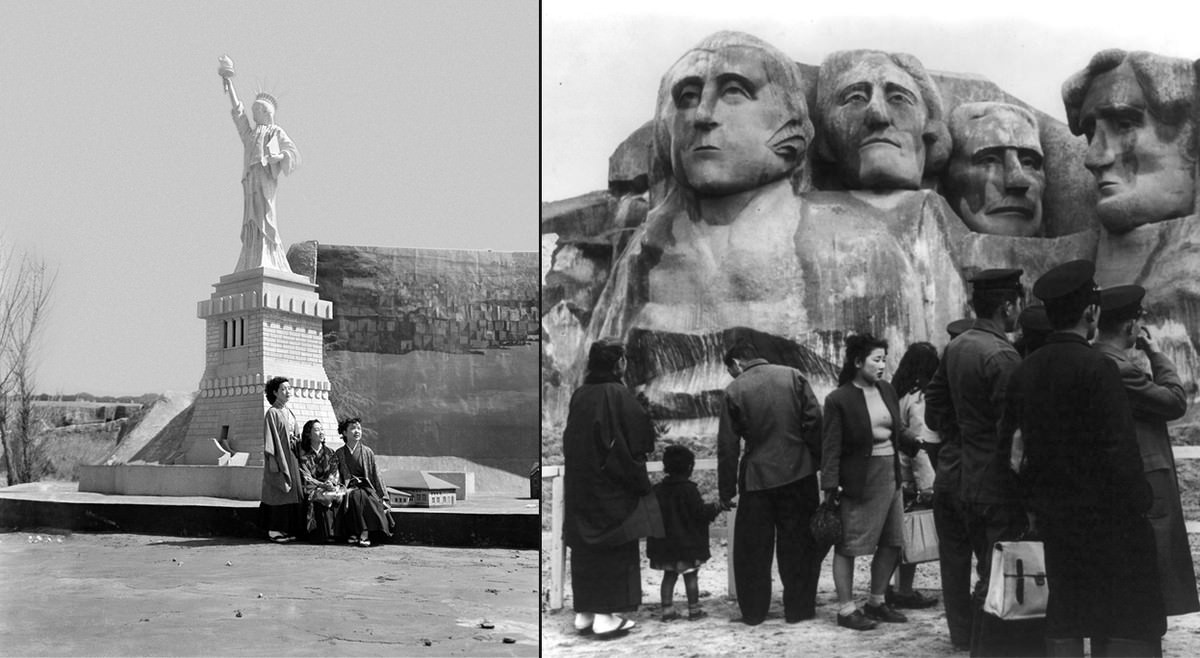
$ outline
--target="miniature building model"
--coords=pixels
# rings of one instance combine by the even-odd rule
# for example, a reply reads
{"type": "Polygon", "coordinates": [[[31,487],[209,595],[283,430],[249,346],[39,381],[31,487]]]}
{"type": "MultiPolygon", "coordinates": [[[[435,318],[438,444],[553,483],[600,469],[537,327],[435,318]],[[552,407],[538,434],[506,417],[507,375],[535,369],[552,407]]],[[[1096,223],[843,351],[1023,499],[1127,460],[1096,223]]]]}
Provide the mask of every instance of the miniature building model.
{"type": "Polygon", "coordinates": [[[399,471],[390,473],[387,478],[389,483],[389,497],[393,506],[433,507],[444,506],[451,506],[455,504],[457,486],[421,471],[399,471]],[[397,502],[403,499],[398,496],[393,498],[391,494],[392,489],[407,493],[411,496],[411,500],[404,503],[397,502]]]}

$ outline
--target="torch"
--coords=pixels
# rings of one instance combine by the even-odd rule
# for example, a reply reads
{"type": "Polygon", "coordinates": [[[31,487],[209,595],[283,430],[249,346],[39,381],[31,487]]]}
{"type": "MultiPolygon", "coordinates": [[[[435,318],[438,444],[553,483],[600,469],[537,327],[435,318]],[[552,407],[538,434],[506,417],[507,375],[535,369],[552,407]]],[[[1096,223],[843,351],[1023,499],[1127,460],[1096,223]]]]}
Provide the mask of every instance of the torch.
{"type": "Polygon", "coordinates": [[[230,78],[235,77],[235,72],[233,62],[226,54],[219,58],[219,67],[218,72],[223,80],[223,87],[224,91],[228,92],[230,88],[230,78]]]}

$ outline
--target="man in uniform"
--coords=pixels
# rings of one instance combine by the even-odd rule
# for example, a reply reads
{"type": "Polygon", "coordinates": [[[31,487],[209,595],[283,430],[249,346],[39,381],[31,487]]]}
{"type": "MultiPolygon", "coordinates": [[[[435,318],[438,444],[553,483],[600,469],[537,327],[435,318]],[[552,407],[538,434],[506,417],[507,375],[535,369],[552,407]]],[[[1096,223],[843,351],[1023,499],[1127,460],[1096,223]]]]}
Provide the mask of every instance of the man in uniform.
{"type": "Polygon", "coordinates": [[[797,370],[762,360],[752,342],[740,341],[726,353],[725,363],[734,380],[725,390],[718,434],[718,488],[723,507],[730,508],[732,498],[740,492],[733,540],[735,581],[743,623],[753,626],[764,622],[771,603],[771,561],[777,551],[782,584],[785,621],[792,624],[815,616],[816,592],[822,558],[808,525],[818,505],[817,469],[820,462],[821,409],[807,380],[797,370]],[[739,443],[744,440],[746,445],[739,464],[739,443]]]}
{"type": "Polygon", "coordinates": [[[1200,610],[1192,560],[1183,516],[1173,453],[1166,423],[1184,416],[1187,409],[1187,396],[1173,363],[1160,351],[1157,341],[1141,324],[1143,313],[1141,303],[1147,291],[1139,285],[1121,285],[1101,291],[1101,314],[1095,348],[1117,364],[1131,408],[1146,480],[1152,488],[1154,500],[1148,517],[1155,534],[1160,578],[1167,615],[1180,615],[1200,610]],[[1144,352],[1152,370],[1150,375],[1132,361],[1129,352],[1132,347],[1144,352]]]}
{"type": "Polygon", "coordinates": [[[972,303],[976,317],[973,327],[951,342],[926,392],[926,422],[932,429],[955,426],[961,441],[960,496],[967,537],[977,561],[979,580],[976,586],[972,609],[971,643],[973,655],[991,652],[1003,635],[982,613],[990,569],[992,546],[997,540],[1014,538],[1026,526],[1026,517],[1018,499],[1014,475],[1004,461],[996,459],[999,438],[997,428],[1009,375],[1021,358],[1005,335],[1015,329],[1024,294],[1019,269],[988,269],[972,277],[972,303]]]}
{"type": "Polygon", "coordinates": [[[1166,627],[1163,602],[1159,586],[1153,532],[1145,516],[1152,498],[1144,476],[1129,402],[1116,363],[1087,343],[1095,333],[1101,310],[1091,261],[1073,261],[1053,268],[1037,281],[1032,292],[1044,302],[1053,330],[1045,345],[1027,357],[1012,373],[999,432],[1007,438],[1019,429],[1024,446],[1021,477],[1044,544],[1047,573],[1050,578],[1045,631],[1047,656],[1083,656],[1083,637],[1092,637],[1092,655],[1133,656],[1161,655],[1160,641],[1166,627]]]}
{"type": "MultiPolygon", "coordinates": [[[[967,533],[965,515],[961,497],[961,482],[960,467],[962,447],[955,422],[944,420],[939,430],[941,442],[931,456],[935,464],[933,511],[936,531],[938,536],[940,576],[951,642],[956,650],[967,650],[970,645],[972,617],[971,610],[970,572],[972,551],[967,533]]],[[[952,341],[972,327],[974,319],[964,318],[947,324],[946,330],[952,341]]]]}

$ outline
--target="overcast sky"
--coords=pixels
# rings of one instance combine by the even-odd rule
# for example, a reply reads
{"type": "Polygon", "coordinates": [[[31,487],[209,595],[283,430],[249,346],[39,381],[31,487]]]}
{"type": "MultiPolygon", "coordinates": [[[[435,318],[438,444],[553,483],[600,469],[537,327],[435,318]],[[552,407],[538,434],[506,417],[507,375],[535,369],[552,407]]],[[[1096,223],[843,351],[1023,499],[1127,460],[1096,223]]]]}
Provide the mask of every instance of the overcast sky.
{"type": "Polygon", "coordinates": [[[867,48],[915,54],[930,69],[978,74],[1058,119],[1065,121],[1060,92],[1062,81],[1085,65],[1095,52],[1112,46],[1192,59],[1200,58],[1200,35],[1197,11],[1177,2],[1057,2],[1021,0],[982,2],[884,2],[873,0],[822,3],[694,0],[669,4],[624,0],[590,3],[544,0],[542,67],[542,201],[556,200],[607,187],[607,158],[623,139],[653,115],[660,76],[685,52],[710,33],[727,28],[755,34],[801,62],[818,65],[824,56],[836,50],[867,48]]]}
{"type": "Polygon", "coordinates": [[[291,177],[282,177],[277,198],[279,229],[285,245],[311,238],[327,244],[534,251],[538,239],[532,218],[537,200],[537,0],[294,2],[0,0],[0,247],[33,251],[59,272],[41,351],[39,392],[124,394],[195,389],[203,373],[204,322],[196,317],[196,302],[209,296],[218,277],[232,272],[240,251],[242,149],[217,72],[217,57],[226,53],[235,61],[239,97],[250,100],[261,85],[280,99],[276,120],[300,148],[303,163],[291,177]]]}

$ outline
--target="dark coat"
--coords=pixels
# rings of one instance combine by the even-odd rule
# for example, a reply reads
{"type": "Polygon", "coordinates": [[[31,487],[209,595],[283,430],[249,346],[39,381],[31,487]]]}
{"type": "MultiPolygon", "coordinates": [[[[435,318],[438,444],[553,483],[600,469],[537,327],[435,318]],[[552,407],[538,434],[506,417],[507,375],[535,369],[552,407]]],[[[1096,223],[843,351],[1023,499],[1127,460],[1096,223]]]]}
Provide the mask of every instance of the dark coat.
{"type": "Polygon", "coordinates": [[[1007,340],[999,323],[989,319],[977,319],[972,328],[953,340],[947,347],[938,368],[926,390],[926,422],[929,427],[941,431],[943,427],[951,424],[956,427],[960,450],[961,495],[964,501],[971,503],[1009,503],[1017,499],[1015,478],[1005,462],[998,457],[999,440],[997,426],[1003,407],[1009,375],[1021,360],[1017,351],[1007,340]]]}
{"type": "Polygon", "coordinates": [[[739,492],[766,490],[794,482],[816,473],[821,447],[821,412],[811,386],[798,370],[757,359],[748,363],[745,369],[725,390],[718,435],[718,484],[722,500],[730,500],[739,492]],[[740,441],[746,444],[739,462],[740,441]]]}
{"type": "MultiPolygon", "coordinates": [[[[827,491],[842,486],[842,496],[859,499],[863,494],[866,482],[867,465],[874,441],[871,419],[864,394],[852,381],[834,390],[825,399],[824,412],[821,472],[821,488],[827,491]]],[[[907,452],[913,447],[902,436],[898,397],[890,384],[881,380],[875,385],[892,417],[892,433],[891,440],[895,454],[893,458],[896,485],[898,489],[901,481],[899,458],[902,446],[907,452]]]]}
{"type": "Polygon", "coordinates": [[[663,518],[665,536],[661,538],[648,538],[647,543],[647,558],[653,561],[674,562],[679,561],[706,560],[710,559],[709,525],[721,511],[718,505],[704,502],[695,483],[683,477],[667,476],[664,480],[653,486],[663,518]]]}
{"type": "Polygon", "coordinates": [[[573,393],[563,440],[564,468],[564,537],[567,545],[611,546],[661,532],[661,518],[650,519],[638,513],[639,502],[652,492],[646,468],[646,454],[654,450],[654,432],[651,419],[628,388],[612,376],[589,376],[587,382],[573,393]]]}
{"type": "Polygon", "coordinates": [[[1175,461],[1166,423],[1185,415],[1187,408],[1187,395],[1173,365],[1165,355],[1157,353],[1148,356],[1153,375],[1146,373],[1129,358],[1128,352],[1104,343],[1098,343],[1095,348],[1116,363],[1131,406],[1141,457],[1155,499],[1149,517],[1156,541],[1160,577],[1167,615],[1180,615],[1200,610],[1193,564],[1178,488],[1175,461]]]}
{"type": "Polygon", "coordinates": [[[1145,515],[1152,501],[1135,435],[1133,416],[1116,364],[1088,344],[1081,335],[1052,333],[1044,346],[1028,356],[1012,373],[1000,426],[1002,437],[1019,429],[1025,446],[1021,477],[1028,495],[1026,506],[1034,511],[1044,535],[1047,572],[1052,576],[1046,632],[1067,636],[1158,637],[1165,631],[1165,614],[1158,579],[1153,535],[1145,515]]]}

